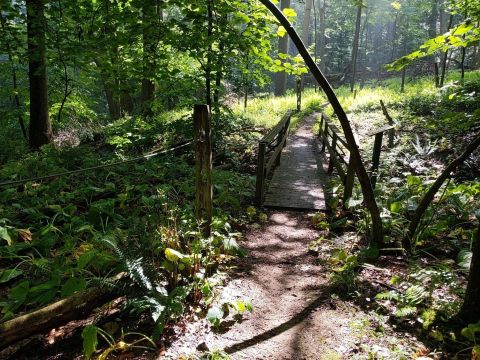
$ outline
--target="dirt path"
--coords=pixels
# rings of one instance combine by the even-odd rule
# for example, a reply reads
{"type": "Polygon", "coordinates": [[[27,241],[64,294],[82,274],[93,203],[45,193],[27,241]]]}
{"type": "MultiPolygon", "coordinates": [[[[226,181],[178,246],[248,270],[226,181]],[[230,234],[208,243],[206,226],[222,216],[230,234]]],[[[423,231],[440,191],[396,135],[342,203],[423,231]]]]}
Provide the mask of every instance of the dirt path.
{"type": "Polygon", "coordinates": [[[287,212],[271,212],[267,223],[262,228],[249,231],[242,245],[248,250],[248,255],[239,263],[238,272],[223,290],[223,297],[252,299],[254,312],[250,314],[240,323],[235,323],[223,334],[213,332],[203,319],[190,326],[167,353],[167,357],[176,358],[180,355],[192,353],[195,348],[222,349],[230,355],[232,359],[339,359],[355,346],[357,338],[352,336],[351,323],[358,316],[347,309],[335,310],[336,305],[330,300],[331,294],[325,269],[316,263],[316,258],[308,253],[308,244],[318,238],[319,233],[311,228],[309,215],[303,213],[287,212]]]}

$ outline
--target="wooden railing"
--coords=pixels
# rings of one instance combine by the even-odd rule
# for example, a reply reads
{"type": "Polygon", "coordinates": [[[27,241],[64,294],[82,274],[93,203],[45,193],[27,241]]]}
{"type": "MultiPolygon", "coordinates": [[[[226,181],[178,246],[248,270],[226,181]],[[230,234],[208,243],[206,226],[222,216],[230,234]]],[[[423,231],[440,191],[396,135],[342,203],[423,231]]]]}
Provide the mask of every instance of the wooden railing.
{"type": "Polygon", "coordinates": [[[281,121],[260,140],[258,150],[257,176],[256,179],[256,204],[262,207],[265,196],[266,180],[274,168],[280,164],[281,153],[286,144],[290,128],[292,111],[288,111],[284,116],[281,121]]]}
{"type": "MultiPolygon", "coordinates": [[[[354,167],[350,155],[349,147],[345,139],[340,135],[341,131],[333,124],[328,116],[322,113],[319,131],[319,136],[322,142],[322,153],[327,149],[330,155],[328,170],[330,174],[335,168],[341,178],[344,185],[344,194],[343,198],[344,202],[350,198],[352,194],[355,176],[354,167]]],[[[393,142],[395,127],[392,125],[387,125],[370,132],[368,136],[375,136],[375,139],[372,158],[372,164],[370,172],[370,179],[373,188],[375,188],[377,179],[377,174],[380,162],[380,158],[384,133],[389,132],[390,137],[389,146],[393,146],[393,142]]]]}
{"type": "Polygon", "coordinates": [[[350,159],[350,154],[349,147],[345,139],[340,135],[341,133],[337,126],[333,124],[328,116],[322,113],[321,116],[321,120],[319,130],[319,136],[322,142],[322,153],[327,149],[330,155],[328,169],[328,173],[331,173],[335,167],[344,185],[344,195],[343,200],[346,201],[352,194],[355,174],[353,165],[350,159]]]}

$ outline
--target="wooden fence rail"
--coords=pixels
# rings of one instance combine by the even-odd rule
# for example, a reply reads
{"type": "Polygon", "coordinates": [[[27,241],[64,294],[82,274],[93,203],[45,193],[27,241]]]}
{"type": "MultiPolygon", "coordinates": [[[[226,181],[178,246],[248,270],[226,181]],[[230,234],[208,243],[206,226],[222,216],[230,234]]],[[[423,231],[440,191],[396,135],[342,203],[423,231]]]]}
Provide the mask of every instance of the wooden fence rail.
{"type": "Polygon", "coordinates": [[[322,153],[327,149],[330,155],[330,158],[328,168],[328,173],[331,173],[335,167],[344,185],[344,198],[343,196],[344,203],[352,194],[355,174],[353,164],[350,158],[350,154],[349,147],[345,139],[340,135],[341,133],[339,129],[333,124],[328,116],[323,113],[321,115],[321,120],[319,130],[319,136],[322,142],[322,153]]]}
{"type": "MultiPolygon", "coordinates": [[[[330,155],[328,170],[329,173],[336,169],[344,185],[344,194],[343,198],[344,204],[352,195],[355,176],[354,168],[349,155],[350,151],[346,140],[340,135],[341,133],[337,126],[333,124],[328,116],[322,113],[319,131],[319,136],[322,142],[322,153],[327,149],[330,155]]],[[[391,125],[387,125],[372,131],[368,136],[375,136],[375,140],[372,159],[372,166],[370,172],[370,180],[374,189],[376,184],[382,146],[383,136],[385,132],[393,133],[395,127],[391,125]]]]}
{"type": "Polygon", "coordinates": [[[286,144],[291,122],[292,111],[288,111],[277,125],[264,136],[259,142],[256,184],[256,202],[257,206],[262,206],[265,198],[266,181],[268,177],[272,172],[273,169],[280,164],[281,153],[286,144]]]}

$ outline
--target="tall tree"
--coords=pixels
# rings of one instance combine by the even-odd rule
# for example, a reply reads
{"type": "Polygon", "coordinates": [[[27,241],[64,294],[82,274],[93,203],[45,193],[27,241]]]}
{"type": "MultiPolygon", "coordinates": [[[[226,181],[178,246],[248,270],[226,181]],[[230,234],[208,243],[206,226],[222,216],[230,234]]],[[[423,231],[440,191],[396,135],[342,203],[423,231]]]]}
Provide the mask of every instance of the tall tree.
{"type": "Polygon", "coordinates": [[[162,16],[162,11],[157,4],[157,0],[143,0],[142,11],[142,30],[143,52],[143,75],[141,93],[141,101],[144,113],[147,115],[152,115],[152,103],[155,98],[155,84],[154,80],[156,67],[156,61],[155,57],[158,44],[159,37],[158,33],[162,16]]]}
{"type": "Polygon", "coordinates": [[[46,66],[46,56],[45,33],[46,27],[44,11],[45,5],[44,0],[26,0],[27,20],[28,47],[30,96],[30,113],[29,136],[29,144],[32,149],[38,149],[42,146],[51,142],[52,138],[52,130],[49,116],[48,99],[48,90],[46,66]]]}
{"type": "MultiPolygon", "coordinates": [[[[286,91],[287,79],[287,73],[284,71],[280,71],[275,74],[275,95],[280,96],[284,95],[286,91]]],[[[284,37],[279,37],[278,42],[278,54],[284,54],[288,53],[289,41],[289,36],[282,36],[284,37]]],[[[280,8],[283,10],[290,7],[290,0],[281,0],[280,8]]]]}
{"type": "Polygon", "coordinates": [[[355,27],[355,32],[352,49],[352,58],[351,63],[352,71],[350,85],[351,92],[355,91],[354,90],[357,65],[358,52],[359,46],[361,25],[362,9],[364,6],[362,0],[358,0],[360,1],[356,1],[357,5],[357,13],[355,27]]]}
{"type": "MultiPolygon", "coordinates": [[[[310,30],[311,16],[313,4],[313,0],[306,0],[305,2],[305,6],[303,22],[302,29],[302,40],[308,50],[308,48],[310,44],[310,30]]],[[[303,82],[304,78],[302,74],[302,76],[302,89],[303,87],[303,82]]]]}
{"type": "Polygon", "coordinates": [[[320,68],[322,72],[326,72],[326,0],[318,0],[319,16],[319,31],[318,38],[319,45],[318,43],[319,50],[318,50],[320,61],[320,68]]]}

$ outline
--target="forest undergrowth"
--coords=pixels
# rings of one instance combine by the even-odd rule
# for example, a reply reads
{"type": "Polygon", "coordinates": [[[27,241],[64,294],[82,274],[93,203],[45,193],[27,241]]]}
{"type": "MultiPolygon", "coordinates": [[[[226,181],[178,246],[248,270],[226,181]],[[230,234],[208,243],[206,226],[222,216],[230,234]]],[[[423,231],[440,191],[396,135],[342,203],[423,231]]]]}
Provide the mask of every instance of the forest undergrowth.
{"type": "MultiPolygon", "coordinates": [[[[169,345],[171,324],[187,317],[207,317],[214,327],[229,311],[241,317],[256,307],[246,299],[238,299],[219,308],[212,308],[217,288],[222,286],[228,277],[228,260],[245,255],[238,242],[245,230],[266,220],[263,210],[252,208],[255,181],[256,141],[288,111],[296,106],[294,93],[280,98],[267,96],[251,99],[246,110],[240,103],[213,112],[214,166],[214,206],[213,236],[203,239],[193,215],[194,184],[193,151],[188,149],[166,156],[78,175],[0,187],[0,323],[64,298],[98,287],[115,290],[117,300],[67,331],[36,338],[30,345],[10,348],[3,356],[35,356],[41,350],[47,357],[66,352],[72,357],[84,353],[87,358],[119,353],[142,356],[169,345]],[[118,273],[129,280],[117,280],[118,273]]],[[[455,320],[463,296],[476,224],[480,215],[478,206],[480,157],[476,154],[446,184],[425,216],[416,240],[414,255],[407,258],[400,248],[408,222],[426,188],[451,159],[479,128],[480,74],[468,72],[464,87],[455,81],[455,72],[445,88],[435,89],[430,79],[419,79],[407,84],[406,93],[400,93],[398,79],[368,84],[354,96],[342,87],[338,92],[358,135],[363,156],[370,159],[373,142],[366,133],[386,122],[380,106],[382,99],[397,124],[396,146],[383,151],[376,193],[380,204],[388,242],[386,249],[371,248],[362,236],[369,227],[359,187],[347,204],[342,204],[342,185],[333,176],[330,185],[330,212],[312,217],[312,225],[326,234],[305,249],[318,254],[318,261],[331,266],[331,279],[337,286],[340,299],[345,298],[402,330],[422,338],[430,345],[417,355],[439,358],[457,355],[468,357],[476,347],[476,334],[480,332],[480,325],[456,327],[455,320]]],[[[160,114],[152,119],[130,116],[102,126],[88,122],[73,128],[57,128],[55,144],[44,146],[40,152],[23,155],[22,145],[2,155],[1,180],[11,181],[77,169],[129,158],[189,140],[192,136],[192,120],[189,108],[160,114]]],[[[325,101],[320,93],[308,88],[303,95],[303,111],[295,116],[294,123],[318,110],[325,101]]]]}

